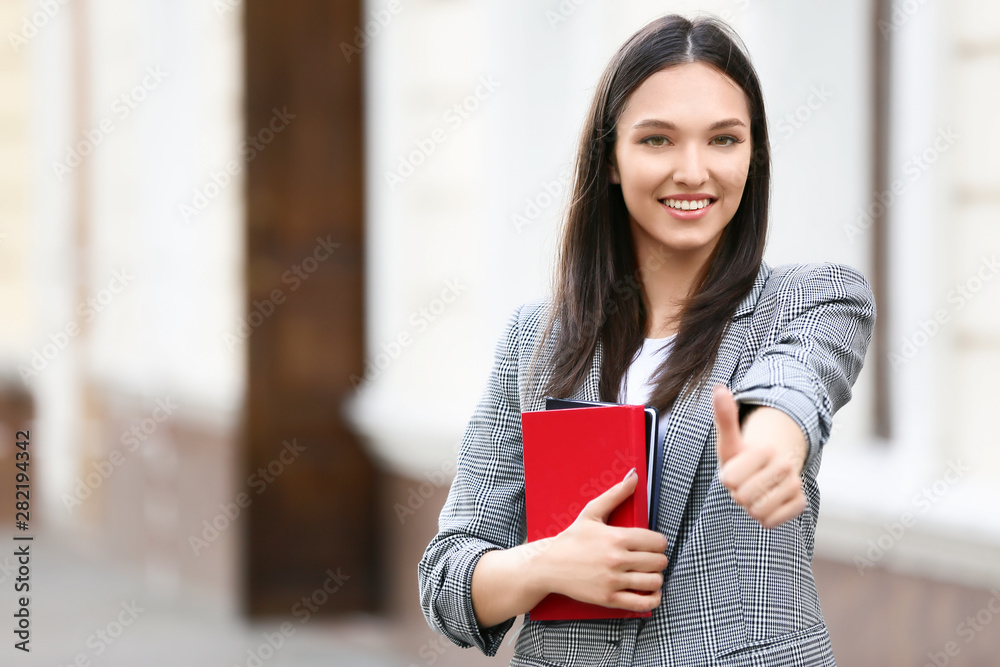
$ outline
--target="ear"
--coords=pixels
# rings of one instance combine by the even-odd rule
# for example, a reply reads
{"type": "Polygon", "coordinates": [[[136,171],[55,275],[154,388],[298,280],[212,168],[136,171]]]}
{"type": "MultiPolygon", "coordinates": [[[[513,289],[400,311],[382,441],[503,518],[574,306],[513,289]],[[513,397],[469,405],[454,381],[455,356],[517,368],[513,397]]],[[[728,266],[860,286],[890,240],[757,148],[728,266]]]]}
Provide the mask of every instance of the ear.
{"type": "Polygon", "coordinates": [[[616,164],[613,158],[608,168],[609,170],[609,176],[611,184],[616,184],[620,185],[621,180],[619,172],[616,164]]]}

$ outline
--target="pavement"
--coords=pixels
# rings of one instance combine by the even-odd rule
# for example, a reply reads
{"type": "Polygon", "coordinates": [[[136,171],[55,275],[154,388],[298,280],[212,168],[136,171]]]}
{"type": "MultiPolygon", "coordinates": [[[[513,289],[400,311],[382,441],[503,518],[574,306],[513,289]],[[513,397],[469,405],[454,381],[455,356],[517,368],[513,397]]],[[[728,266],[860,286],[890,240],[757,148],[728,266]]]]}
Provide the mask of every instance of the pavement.
{"type": "Polygon", "coordinates": [[[218,601],[202,598],[198,591],[173,587],[170,594],[151,589],[148,575],[136,567],[114,562],[56,535],[37,535],[30,548],[29,581],[29,593],[30,653],[15,649],[15,612],[19,609],[18,570],[15,542],[11,533],[0,533],[0,619],[0,665],[18,667],[273,667],[408,667],[413,664],[392,642],[392,628],[380,618],[361,616],[331,621],[313,617],[304,625],[294,618],[252,622],[223,610],[218,601]]]}

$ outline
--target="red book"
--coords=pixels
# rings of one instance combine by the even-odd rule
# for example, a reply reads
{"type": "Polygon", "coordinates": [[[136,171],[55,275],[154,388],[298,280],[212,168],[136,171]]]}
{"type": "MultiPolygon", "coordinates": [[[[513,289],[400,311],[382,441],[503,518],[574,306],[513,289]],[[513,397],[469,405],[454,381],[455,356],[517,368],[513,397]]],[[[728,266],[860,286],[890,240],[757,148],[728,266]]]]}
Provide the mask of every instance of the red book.
{"type": "MultiPolygon", "coordinates": [[[[527,533],[527,542],[554,536],[570,525],[587,503],[621,480],[633,466],[638,474],[636,492],[620,504],[608,517],[608,525],[648,528],[646,440],[644,407],[640,405],[612,405],[614,406],[522,412],[522,434],[524,463],[527,533]]],[[[581,602],[554,592],[545,598],[529,612],[532,620],[566,620],[650,617],[652,612],[636,612],[581,602]]]]}

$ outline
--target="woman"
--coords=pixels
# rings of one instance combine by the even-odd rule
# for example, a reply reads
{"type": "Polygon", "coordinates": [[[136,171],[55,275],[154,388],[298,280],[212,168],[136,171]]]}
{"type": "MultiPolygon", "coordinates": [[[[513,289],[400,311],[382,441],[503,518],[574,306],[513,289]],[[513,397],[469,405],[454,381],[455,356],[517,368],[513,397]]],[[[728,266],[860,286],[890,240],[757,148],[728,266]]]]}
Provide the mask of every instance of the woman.
{"type": "Polygon", "coordinates": [[[484,394],[465,432],[454,480],[435,535],[419,564],[420,600],[429,623],[456,644],[494,655],[514,620],[551,592],[614,608],[653,612],[650,618],[525,623],[518,636],[512,665],[834,665],[834,659],[810,567],[819,500],[816,476],[835,412],[848,401],[871,337],[876,312],[870,287],[858,270],[835,264],[769,266],[762,261],[768,218],[769,147],[759,80],[737,36],[718,20],[670,15],[641,28],[615,55],[600,81],[582,138],[553,299],[524,304],[511,314],[484,394]],[[636,489],[634,473],[590,502],[572,525],[554,537],[526,544],[520,414],[544,408],[545,395],[652,405],[660,409],[664,463],[655,531],[606,526],[607,514],[636,489]]]}

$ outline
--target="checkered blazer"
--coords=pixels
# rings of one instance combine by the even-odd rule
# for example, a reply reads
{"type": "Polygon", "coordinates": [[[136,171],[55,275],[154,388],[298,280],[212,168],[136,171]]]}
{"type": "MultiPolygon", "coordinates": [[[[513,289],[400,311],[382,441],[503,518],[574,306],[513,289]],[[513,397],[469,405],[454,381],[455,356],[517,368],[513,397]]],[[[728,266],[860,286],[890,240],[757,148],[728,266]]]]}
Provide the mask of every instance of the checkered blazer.
{"type": "MultiPolygon", "coordinates": [[[[695,665],[816,667],[836,665],[811,570],[815,529],[820,499],[816,478],[834,413],[849,400],[872,335],[875,318],[874,295],[862,274],[852,267],[832,263],[770,267],[763,262],[751,292],[739,306],[722,341],[709,379],[704,388],[679,400],[671,411],[665,435],[661,493],[656,524],[669,543],[662,601],[651,618],[552,622],[526,620],[517,637],[513,666],[695,665]],[[729,386],[738,402],[776,407],[791,415],[807,436],[808,452],[802,475],[807,507],[800,516],[768,531],[736,504],[718,480],[711,387],[718,382],[729,386]]],[[[544,409],[544,373],[536,383],[527,381],[531,354],[539,344],[551,301],[541,300],[520,305],[511,315],[496,348],[495,361],[485,389],[464,434],[454,480],[439,519],[439,529],[417,566],[422,609],[431,627],[461,647],[477,646],[486,655],[494,655],[515,619],[484,629],[477,626],[471,599],[471,576],[479,558],[485,551],[521,545],[526,533],[520,413],[544,409]]],[[[597,400],[602,347],[598,343],[585,384],[571,398],[597,400]]]]}

